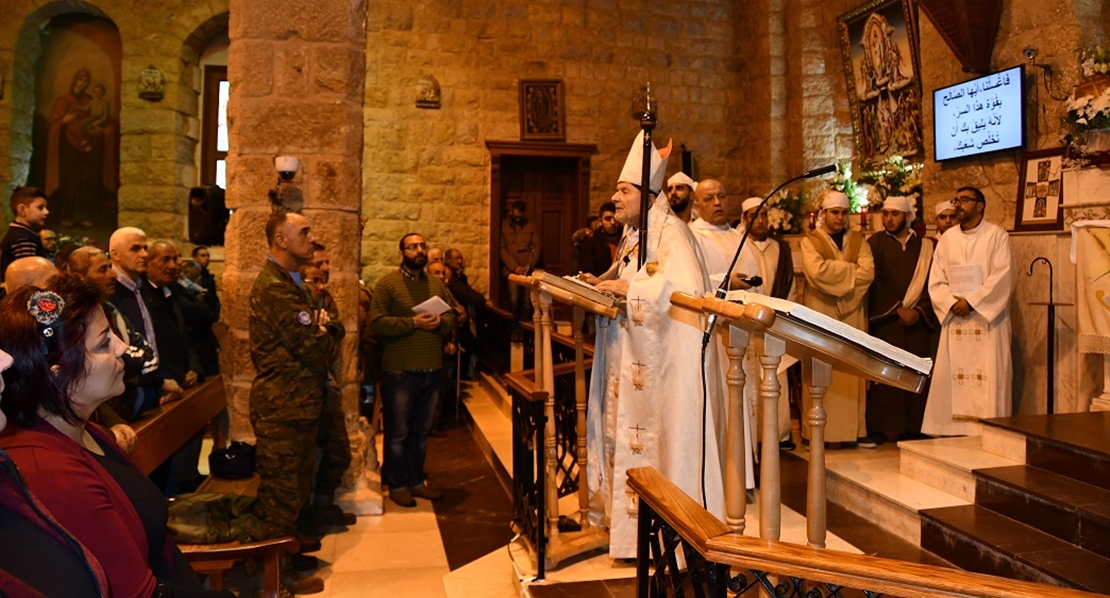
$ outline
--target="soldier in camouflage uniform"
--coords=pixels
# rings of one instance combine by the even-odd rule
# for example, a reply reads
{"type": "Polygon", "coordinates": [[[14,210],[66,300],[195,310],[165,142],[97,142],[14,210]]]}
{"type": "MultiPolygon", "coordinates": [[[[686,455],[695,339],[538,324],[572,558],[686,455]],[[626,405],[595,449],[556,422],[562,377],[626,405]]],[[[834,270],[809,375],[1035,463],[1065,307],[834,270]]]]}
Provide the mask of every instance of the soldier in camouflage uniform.
{"type": "Polygon", "coordinates": [[[300,510],[308,503],[311,490],[315,444],[326,395],[327,376],[342,330],[301,286],[299,267],[312,259],[314,241],[308,220],[302,214],[275,212],[265,226],[271,253],[253,285],[250,301],[249,326],[252,360],[257,373],[250,392],[250,418],[257,440],[257,471],[261,481],[254,511],[258,529],[248,530],[255,539],[294,534],[300,510]]]}
{"type": "Polygon", "coordinates": [[[357,521],[353,514],[345,513],[334,503],[335,495],[351,462],[350,444],[342,408],[339,381],[341,377],[338,342],[346,332],[340,323],[335,300],[327,289],[330,275],[330,256],[322,244],[316,242],[311,263],[303,266],[301,270],[304,284],[319,307],[325,310],[331,323],[339,327],[335,353],[329,372],[326,397],[316,442],[321,451],[321,459],[318,467],[310,506],[303,512],[299,527],[301,532],[310,535],[321,535],[326,532],[329,525],[352,525],[357,521]]]}

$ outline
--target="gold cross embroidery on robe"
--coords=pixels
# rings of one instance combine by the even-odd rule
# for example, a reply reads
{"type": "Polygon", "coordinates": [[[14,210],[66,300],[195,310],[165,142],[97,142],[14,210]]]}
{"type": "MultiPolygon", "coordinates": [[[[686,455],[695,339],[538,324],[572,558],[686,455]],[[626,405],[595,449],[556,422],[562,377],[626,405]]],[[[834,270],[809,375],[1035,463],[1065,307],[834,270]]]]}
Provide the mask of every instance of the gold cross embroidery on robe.
{"type": "Polygon", "coordinates": [[[966,337],[971,340],[979,341],[985,339],[986,333],[978,323],[976,323],[973,329],[966,329],[960,324],[956,324],[953,331],[957,341],[962,341],[966,337]]]}
{"type": "Polygon", "coordinates": [[[980,369],[976,369],[973,373],[965,373],[962,368],[958,368],[956,373],[952,376],[953,380],[957,382],[958,385],[964,385],[965,381],[969,382],[974,381],[978,387],[984,386],[988,378],[984,372],[980,369]]]}
{"type": "Polygon", "coordinates": [[[634,297],[629,300],[631,308],[630,318],[634,326],[642,326],[645,320],[644,307],[645,300],[639,297],[634,297]]]}
{"type": "Polygon", "coordinates": [[[634,389],[638,391],[644,390],[646,382],[644,371],[646,364],[635,362],[631,363],[631,378],[634,389]]]}
{"type": "Polygon", "coordinates": [[[633,455],[643,455],[644,444],[640,436],[640,431],[646,431],[646,429],[641,427],[638,424],[628,428],[634,432],[629,442],[630,449],[633,455]]]}
{"type": "Polygon", "coordinates": [[[636,519],[638,516],[638,497],[633,489],[626,488],[625,492],[628,505],[626,508],[627,517],[630,519],[636,519]]]}

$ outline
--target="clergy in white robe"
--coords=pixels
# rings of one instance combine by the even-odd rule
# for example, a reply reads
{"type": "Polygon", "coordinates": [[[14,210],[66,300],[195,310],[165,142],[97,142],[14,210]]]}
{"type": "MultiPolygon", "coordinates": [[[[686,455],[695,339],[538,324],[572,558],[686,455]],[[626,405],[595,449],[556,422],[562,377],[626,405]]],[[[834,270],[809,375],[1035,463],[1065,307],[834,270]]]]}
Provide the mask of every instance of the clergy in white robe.
{"type": "MultiPolygon", "coordinates": [[[[819,226],[801,242],[802,265],[805,276],[804,305],[861,330],[866,330],[866,295],[874,276],[874,262],[870,248],[859,231],[848,228],[849,205],[847,196],[840,192],[828,191],[823,201],[819,226]]],[[[866,404],[864,379],[834,370],[823,403],[826,414],[825,442],[840,442],[845,447],[863,446],[874,449],[875,444],[867,439],[865,414],[866,404]]],[[[803,390],[802,437],[810,440],[809,412],[813,405],[808,383],[803,390]]]]}
{"type": "MultiPolygon", "coordinates": [[[[695,192],[694,208],[701,217],[688,225],[698,243],[705,268],[712,285],[717,288],[724,279],[729,267],[740,245],[742,234],[727,224],[728,202],[727,192],[722,183],[714,179],[705,179],[700,181],[695,192]]],[[[758,429],[754,416],[759,394],[759,369],[753,343],[750,343],[743,360],[743,365],[747,378],[744,390],[743,414],[745,441],[746,478],[745,483],[747,489],[755,489],[753,449],[755,439],[760,438],[752,433],[758,429]]],[[[750,250],[745,250],[739,258],[731,276],[729,289],[753,290],[751,286],[742,281],[758,274],[758,267],[750,250]]],[[[716,372],[723,385],[729,365],[726,349],[729,342],[729,326],[717,326],[713,335],[717,340],[720,369],[716,372]]]]}
{"type": "Polygon", "coordinates": [[[958,189],[953,205],[959,225],[953,227],[939,238],[930,272],[928,289],[935,312],[942,325],[937,357],[935,361],[922,429],[926,435],[973,435],[979,433],[978,419],[1007,416],[1012,412],[1012,382],[1010,301],[1014,285],[1012,253],[1008,233],[1000,227],[982,219],[987,204],[981,191],[971,186],[958,189]]]}
{"type": "MultiPolygon", "coordinates": [[[[763,202],[761,197],[750,197],[742,203],[742,228],[751,230],[741,255],[750,254],[758,269],[757,273],[763,283],[755,291],[777,298],[794,300],[794,278],[793,259],[790,245],[769,235],[768,211],[765,207],[757,213],[756,209],[763,202]]],[[[778,375],[780,395],[777,407],[777,429],[779,440],[787,443],[786,448],[792,448],[789,402],[789,381],[784,368],[778,375]]],[[[752,370],[747,372],[750,380],[761,381],[763,371],[758,362],[758,347],[753,346],[748,350],[752,370]]],[[[755,400],[755,410],[757,438],[762,438],[762,401],[755,400]]]]}
{"type": "MultiPolygon", "coordinates": [[[[710,342],[706,357],[707,392],[703,403],[700,357],[705,318],[670,304],[670,296],[675,290],[699,296],[711,290],[691,231],[670,212],[666,196],[660,193],[649,211],[647,248],[639,248],[640,183],[642,137],[638,137],[619,180],[613,200],[617,207],[616,217],[627,229],[613,267],[602,276],[597,288],[627,297],[624,311],[616,319],[598,318],[596,347],[589,393],[588,427],[590,523],[609,526],[611,558],[636,557],[638,499],[627,485],[627,469],[651,465],[695,501],[706,504],[709,511],[719,518],[724,516],[723,475],[719,450],[723,426],[716,346],[710,342]],[[646,265],[638,267],[639,251],[646,251],[646,265]]],[[[665,160],[653,149],[651,189],[661,188],[665,160]]]]}

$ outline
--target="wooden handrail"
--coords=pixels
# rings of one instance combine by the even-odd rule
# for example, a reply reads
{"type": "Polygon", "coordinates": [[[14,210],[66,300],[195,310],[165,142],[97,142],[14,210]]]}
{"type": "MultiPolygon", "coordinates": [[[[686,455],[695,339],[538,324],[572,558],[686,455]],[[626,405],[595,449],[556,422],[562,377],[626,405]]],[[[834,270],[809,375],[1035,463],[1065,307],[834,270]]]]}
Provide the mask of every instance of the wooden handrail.
{"type": "MultiPolygon", "coordinates": [[[[536,391],[535,369],[530,369],[508,374],[504,379],[506,383],[513,389],[517,391],[530,400],[544,400],[541,398],[537,398],[541,393],[545,398],[547,395],[547,391],[536,391]]],[[[556,365],[552,369],[555,376],[571,375],[575,373],[575,363],[569,362],[556,365]]],[[[588,368],[592,366],[592,360],[585,360],[585,366],[588,368]]]]}
{"type": "Polygon", "coordinates": [[[628,485],[639,497],[640,501],[645,502],[685,540],[694,546],[704,555],[708,549],[708,542],[713,538],[732,532],[729,528],[652,467],[628,469],[628,485]]]}
{"type": "Polygon", "coordinates": [[[752,569],[773,575],[786,576],[911,598],[1023,598],[1038,597],[1061,598],[1093,598],[1099,594],[982,574],[873,556],[854,554],[734,534],[722,523],[653,468],[647,467],[628,470],[629,485],[652,510],[708,561],[727,565],[737,569],[752,569]]]}
{"type": "Polygon", "coordinates": [[[144,475],[148,475],[171,456],[191,438],[211,422],[226,406],[223,376],[212,376],[197,386],[185,392],[181,399],[155,408],[145,413],[137,420],[130,424],[136,435],[134,448],[129,457],[134,464],[144,475]]]}

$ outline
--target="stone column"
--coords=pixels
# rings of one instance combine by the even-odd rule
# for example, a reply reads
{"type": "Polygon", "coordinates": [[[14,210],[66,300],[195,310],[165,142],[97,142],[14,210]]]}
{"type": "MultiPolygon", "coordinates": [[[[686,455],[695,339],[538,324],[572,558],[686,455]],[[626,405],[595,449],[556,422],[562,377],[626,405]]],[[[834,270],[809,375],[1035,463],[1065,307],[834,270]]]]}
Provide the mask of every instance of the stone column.
{"type": "Polygon", "coordinates": [[[364,515],[381,513],[381,495],[372,433],[358,415],[357,344],[357,315],[363,118],[362,109],[366,62],[366,0],[230,0],[229,78],[231,87],[228,115],[230,131],[227,204],[234,211],[226,235],[226,256],[224,318],[230,329],[223,344],[222,363],[228,394],[232,440],[255,441],[249,421],[249,392],[254,373],[249,354],[248,311],[250,289],[267,255],[264,224],[272,209],[268,194],[278,181],[272,159],[277,155],[296,155],[302,167],[290,183],[283,183],[283,197],[295,199],[286,206],[301,210],[311,220],[316,238],[329,248],[332,262],[330,290],[336,300],[347,334],[342,344],[342,394],[354,459],[339,501],[347,509],[364,515]]]}

